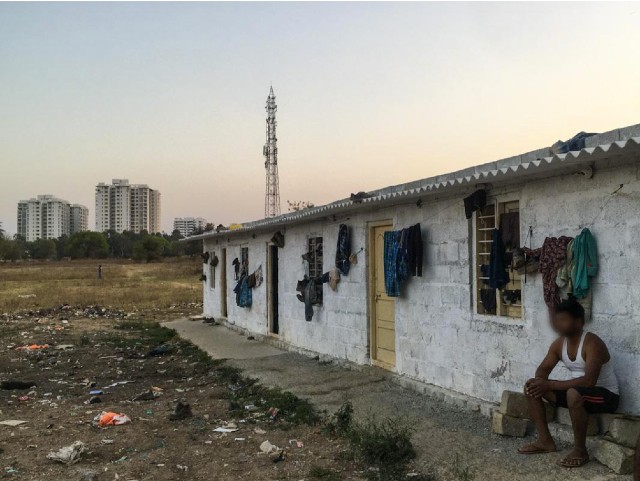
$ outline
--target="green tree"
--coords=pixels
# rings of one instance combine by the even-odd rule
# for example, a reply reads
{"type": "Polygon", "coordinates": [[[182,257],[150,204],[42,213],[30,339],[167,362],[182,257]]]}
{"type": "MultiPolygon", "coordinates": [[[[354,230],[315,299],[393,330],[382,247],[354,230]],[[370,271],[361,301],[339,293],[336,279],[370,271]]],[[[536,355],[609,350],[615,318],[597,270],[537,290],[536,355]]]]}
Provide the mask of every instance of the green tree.
{"type": "Polygon", "coordinates": [[[170,246],[170,242],[162,237],[161,235],[147,235],[140,235],[143,237],[134,245],[134,259],[139,260],[156,261],[161,259],[170,246]]]}
{"type": "Polygon", "coordinates": [[[55,258],[57,253],[56,244],[55,240],[49,239],[38,239],[34,241],[27,244],[27,249],[29,254],[31,258],[36,259],[51,259],[55,258]]]}
{"type": "Polygon", "coordinates": [[[109,246],[105,234],[97,232],[85,231],[75,233],[70,237],[67,249],[68,255],[75,259],[80,258],[106,258],[109,254],[109,246]]]}

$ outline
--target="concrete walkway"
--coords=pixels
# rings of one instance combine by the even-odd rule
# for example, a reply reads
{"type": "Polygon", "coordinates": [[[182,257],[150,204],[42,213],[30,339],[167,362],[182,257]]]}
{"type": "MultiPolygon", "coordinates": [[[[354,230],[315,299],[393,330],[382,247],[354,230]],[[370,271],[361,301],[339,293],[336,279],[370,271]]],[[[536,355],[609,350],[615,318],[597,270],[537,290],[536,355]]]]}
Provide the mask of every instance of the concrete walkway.
{"type": "Polygon", "coordinates": [[[229,364],[243,370],[247,376],[259,379],[265,385],[282,388],[311,401],[319,408],[331,413],[337,410],[346,399],[353,403],[356,413],[361,416],[373,414],[378,417],[391,416],[404,418],[416,428],[413,440],[418,454],[418,464],[439,474],[441,479],[460,481],[466,479],[460,472],[469,466],[475,481],[572,481],[583,480],[602,481],[607,480],[630,481],[632,477],[615,475],[607,468],[594,461],[577,470],[567,470],[554,464],[562,453],[539,456],[523,456],[515,454],[517,447],[525,442],[521,439],[504,438],[490,433],[490,420],[480,414],[462,411],[431,398],[402,388],[386,379],[384,373],[375,368],[364,367],[360,370],[349,370],[335,365],[323,363],[303,355],[281,350],[220,326],[211,326],[198,321],[180,320],[163,324],[177,332],[217,359],[228,359],[229,364]]]}

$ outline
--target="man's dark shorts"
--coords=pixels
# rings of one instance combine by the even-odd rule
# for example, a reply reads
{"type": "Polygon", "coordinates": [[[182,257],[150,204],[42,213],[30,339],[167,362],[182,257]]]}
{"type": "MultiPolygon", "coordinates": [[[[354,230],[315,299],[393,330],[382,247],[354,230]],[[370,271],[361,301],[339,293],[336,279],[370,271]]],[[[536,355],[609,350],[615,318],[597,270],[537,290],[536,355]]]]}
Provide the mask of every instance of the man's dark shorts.
{"type": "MultiPolygon", "coordinates": [[[[602,387],[594,387],[592,388],[574,388],[582,395],[584,402],[584,406],[587,412],[594,414],[599,413],[612,413],[616,411],[619,404],[620,396],[602,387]]],[[[555,394],[557,407],[568,407],[567,400],[567,391],[561,390],[557,390],[552,392],[555,394]]]]}

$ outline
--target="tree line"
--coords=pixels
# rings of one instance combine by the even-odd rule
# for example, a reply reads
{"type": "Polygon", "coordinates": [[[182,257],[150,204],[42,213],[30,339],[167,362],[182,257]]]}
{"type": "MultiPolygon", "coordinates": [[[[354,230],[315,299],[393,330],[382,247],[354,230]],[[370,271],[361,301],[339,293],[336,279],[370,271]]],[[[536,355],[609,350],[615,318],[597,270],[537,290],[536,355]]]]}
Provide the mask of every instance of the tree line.
{"type": "Polygon", "coordinates": [[[172,257],[184,255],[198,255],[201,251],[201,244],[197,242],[178,242],[184,237],[176,229],[170,234],[162,233],[150,234],[145,231],[138,233],[127,231],[120,233],[114,231],[100,232],[87,231],[75,233],[70,236],[63,236],[57,239],[40,239],[29,242],[18,235],[8,239],[0,225],[0,260],[15,261],[22,259],[62,259],[66,258],[79,259],[89,258],[98,259],[111,257],[150,261],[156,261],[166,257],[172,257]]]}

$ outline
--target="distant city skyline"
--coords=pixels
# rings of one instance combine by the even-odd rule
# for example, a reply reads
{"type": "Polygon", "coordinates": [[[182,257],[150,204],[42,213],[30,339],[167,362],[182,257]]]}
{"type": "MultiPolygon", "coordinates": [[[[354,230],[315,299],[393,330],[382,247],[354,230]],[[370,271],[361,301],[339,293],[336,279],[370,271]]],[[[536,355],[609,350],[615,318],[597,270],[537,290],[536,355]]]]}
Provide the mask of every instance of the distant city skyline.
{"type": "MultiPolygon", "coordinates": [[[[224,224],[260,219],[264,213],[264,100],[272,84],[278,96],[278,158],[281,199],[321,204],[364,191],[448,172],[546,146],[582,131],[599,132],[640,122],[640,64],[633,61],[633,45],[640,45],[640,7],[635,3],[161,3],[0,3],[0,166],[0,220],[8,234],[16,233],[16,203],[34,192],[50,192],[88,206],[94,205],[94,185],[115,178],[139,179],[163,193],[161,228],[170,233],[173,219],[185,214],[224,224]]],[[[95,211],[91,208],[89,226],[95,227],[95,211]]]]}

